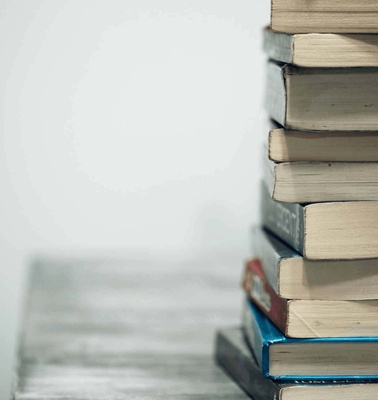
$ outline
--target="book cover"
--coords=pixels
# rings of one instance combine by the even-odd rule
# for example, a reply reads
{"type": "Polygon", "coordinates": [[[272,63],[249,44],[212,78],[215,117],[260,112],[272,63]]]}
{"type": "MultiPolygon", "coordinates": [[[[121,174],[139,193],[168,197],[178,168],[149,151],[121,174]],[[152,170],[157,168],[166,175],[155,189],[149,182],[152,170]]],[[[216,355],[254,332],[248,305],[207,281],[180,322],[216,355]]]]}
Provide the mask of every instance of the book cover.
{"type": "Polygon", "coordinates": [[[255,226],[251,230],[251,239],[252,243],[251,248],[253,258],[258,258],[261,262],[265,277],[269,284],[277,294],[280,294],[279,280],[281,259],[296,259],[301,258],[300,254],[288,246],[282,241],[261,227],[255,226]]]}
{"type": "Polygon", "coordinates": [[[242,285],[244,290],[249,297],[260,309],[282,332],[286,332],[287,321],[288,317],[288,302],[286,299],[279,297],[273,288],[269,284],[266,278],[260,259],[255,258],[247,261],[245,267],[242,285]]]}
{"type": "Polygon", "coordinates": [[[303,254],[304,246],[304,208],[302,205],[294,203],[283,203],[274,201],[271,197],[266,186],[262,182],[261,189],[261,212],[262,222],[265,227],[291,246],[300,253],[303,254]]]}
{"type": "Polygon", "coordinates": [[[278,384],[272,381],[263,377],[260,369],[253,357],[246,343],[242,330],[239,328],[231,328],[217,331],[215,345],[215,358],[217,363],[224,368],[239,385],[243,390],[257,400],[274,399],[278,399],[278,396],[280,388],[278,384]]]}

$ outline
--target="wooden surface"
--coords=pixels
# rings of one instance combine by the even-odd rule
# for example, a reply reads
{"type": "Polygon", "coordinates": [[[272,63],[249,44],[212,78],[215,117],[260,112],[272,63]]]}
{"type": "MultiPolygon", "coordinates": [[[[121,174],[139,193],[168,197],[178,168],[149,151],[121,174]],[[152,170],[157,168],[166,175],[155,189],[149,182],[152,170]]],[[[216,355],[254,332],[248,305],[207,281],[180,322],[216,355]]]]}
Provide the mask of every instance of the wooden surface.
{"type": "Polygon", "coordinates": [[[242,263],[208,260],[177,261],[171,260],[154,261],[131,259],[123,261],[90,261],[50,260],[46,259],[34,265],[30,275],[30,288],[26,305],[24,327],[21,340],[19,360],[13,392],[13,399],[35,400],[44,399],[64,400],[167,399],[246,399],[247,397],[213,362],[214,333],[217,328],[238,324],[241,308],[241,295],[239,287],[242,263]]]}

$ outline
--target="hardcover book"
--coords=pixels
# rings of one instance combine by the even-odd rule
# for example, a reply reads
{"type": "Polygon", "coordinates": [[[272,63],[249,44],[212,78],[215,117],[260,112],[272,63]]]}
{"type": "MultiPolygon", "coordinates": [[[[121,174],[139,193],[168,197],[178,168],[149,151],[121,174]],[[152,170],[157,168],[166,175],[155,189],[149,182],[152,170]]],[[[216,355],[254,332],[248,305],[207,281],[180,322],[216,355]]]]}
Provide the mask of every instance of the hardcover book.
{"type": "Polygon", "coordinates": [[[374,383],[367,384],[348,381],[341,383],[333,383],[326,381],[286,383],[271,380],[263,377],[260,369],[257,363],[245,341],[243,333],[240,328],[229,328],[218,331],[216,336],[215,357],[217,362],[234,380],[249,396],[256,400],[311,400],[315,399],[330,400],[355,400],[359,399],[370,400],[376,400],[378,385],[374,383]]]}
{"type": "Polygon", "coordinates": [[[378,288],[378,259],[332,260],[323,260],[315,261],[306,259],[275,236],[259,227],[255,227],[252,231],[252,255],[260,263],[266,280],[278,296],[288,299],[321,300],[369,300],[377,298],[378,288]]]}
{"type": "Polygon", "coordinates": [[[264,45],[264,49],[269,58],[278,61],[304,67],[374,67],[378,66],[378,36],[375,34],[342,34],[328,33],[318,34],[314,33],[300,34],[290,34],[277,32],[267,28],[263,32],[264,45]]]}
{"type": "Polygon", "coordinates": [[[270,62],[267,69],[268,75],[266,104],[270,116],[284,127],[295,130],[376,131],[378,124],[378,68],[302,68],[289,65],[270,62]]]}
{"type": "Polygon", "coordinates": [[[285,203],[272,200],[266,187],[262,184],[261,195],[261,214],[263,226],[275,234],[305,257],[312,260],[325,260],[378,258],[378,201],[361,201],[318,203],[309,204],[285,203]]]}
{"type": "Polygon", "coordinates": [[[281,381],[302,381],[307,380],[312,381],[316,380],[325,381],[366,380],[378,380],[378,337],[363,337],[353,338],[345,337],[339,338],[335,337],[325,338],[297,339],[285,337],[260,310],[250,301],[246,301],[243,316],[243,326],[247,340],[254,353],[255,357],[264,377],[281,381]]]}

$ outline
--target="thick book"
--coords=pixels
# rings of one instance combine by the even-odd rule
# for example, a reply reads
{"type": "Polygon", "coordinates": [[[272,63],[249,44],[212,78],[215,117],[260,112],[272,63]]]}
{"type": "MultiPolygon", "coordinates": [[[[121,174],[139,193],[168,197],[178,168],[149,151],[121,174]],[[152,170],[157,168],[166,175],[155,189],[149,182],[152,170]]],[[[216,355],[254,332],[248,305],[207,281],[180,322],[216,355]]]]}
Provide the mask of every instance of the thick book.
{"type": "Polygon", "coordinates": [[[266,105],[270,116],[284,127],[295,130],[376,131],[378,124],[378,68],[309,68],[295,67],[291,65],[270,62],[267,67],[268,72],[266,105]]]}
{"type": "Polygon", "coordinates": [[[276,162],[299,162],[303,161],[314,162],[378,162],[378,132],[360,131],[308,131],[288,130],[273,123],[269,132],[267,149],[269,159],[276,162]]]}
{"type": "Polygon", "coordinates": [[[378,201],[359,201],[304,204],[277,202],[272,199],[264,183],[261,188],[261,217],[263,226],[275,234],[306,258],[314,260],[357,259],[378,258],[378,201]]]}
{"type": "Polygon", "coordinates": [[[328,33],[318,34],[314,33],[302,34],[290,34],[277,32],[267,28],[264,29],[263,38],[264,49],[269,58],[278,61],[304,67],[374,67],[378,66],[378,35],[374,34],[342,34],[328,33]]]}
{"type": "Polygon", "coordinates": [[[262,374],[259,366],[245,341],[243,331],[239,328],[229,328],[218,331],[216,335],[215,352],[215,360],[235,382],[250,396],[256,400],[311,400],[315,399],[330,400],[354,400],[358,399],[371,400],[376,400],[378,387],[377,383],[359,383],[351,381],[340,383],[331,383],[326,381],[308,382],[284,383],[265,378],[262,374]]]}
{"type": "Polygon", "coordinates": [[[307,1],[301,0],[271,0],[271,25],[272,29],[283,32],[294,33],[335,33],[340,32],[351,33],[355,32],[360,33],[378,33],[378,2],[375,0],[314,0],[307,1]]]}
{"type": "Polygon", "coordinates": [[[361,163],[351,162],[286,162],[276,163],[265,157],[265,181],[270,192],[272,199],[283,202],[298,203],[330,202],[349,201],[361,201],[378,200],[378,162],[361,163]]]}
{"type": "Polygon", "coordinates": [[[247,260],[243,276],[243,288],[248,296],[285,336],[295,338],[338,337],[344,337],[375,336],[378,331],[378,300],[353,301],[337,300],[316,300],[286,299],[279,296],[269,283],[259,258],[247,260]]]}
{"type": "Polygon", "coordinates": [[[252,302],[247,300],[243,313],[243,326],[247,340],[254,353],[255,357],[264,377],[266,378],[284,381],[303,380],[341,381],[350,380],[378,380],[378,337],[361,337],[355,338],[345,337],[339,338],[335,337],[323,338],[302,339],[286,338],[272,323],[252,302]]]}
{"type": "MultiPolygon", "coordinates": [[[[373,300],[377,298],[378,288],[378,258],[370,259],[340,260],[321,260],[317,261],[306,259],[275,236],[260,227],[254,227],[251,233],[252,237],[252,256],[257,259],[261,265],[263,273],[269,284],[278,296],[288,299],[317,300],[373,300]]],[[[253,284],[249,281],[248,285],[253,284]]]]}

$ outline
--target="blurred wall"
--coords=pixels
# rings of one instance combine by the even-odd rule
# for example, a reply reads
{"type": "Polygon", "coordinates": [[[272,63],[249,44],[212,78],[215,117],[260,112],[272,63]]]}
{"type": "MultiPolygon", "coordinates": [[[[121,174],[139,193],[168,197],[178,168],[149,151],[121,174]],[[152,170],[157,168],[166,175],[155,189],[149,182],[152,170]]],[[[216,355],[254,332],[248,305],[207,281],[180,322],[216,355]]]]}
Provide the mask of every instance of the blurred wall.
{"type": "Polygon", "coordinates": [[[0,160],[1,203],[0,280],[0,398],[7,398],[17,330],[25,262],[28,256],[36,252],[118,251],[148,253],[151,257],[161,254],[230,254],[234,256],[236,273],[240,273],[240,260],[248,255],[248,229],[257,216],[257,187],[259,179],[265,117],[262,107],[264,57],[261,50],[261,27],[269,21],[269,2],[204,0],[30,0],[3,1],[0,5],[0,76],[2,156],[0,160]]]}

